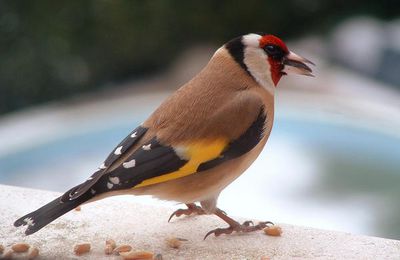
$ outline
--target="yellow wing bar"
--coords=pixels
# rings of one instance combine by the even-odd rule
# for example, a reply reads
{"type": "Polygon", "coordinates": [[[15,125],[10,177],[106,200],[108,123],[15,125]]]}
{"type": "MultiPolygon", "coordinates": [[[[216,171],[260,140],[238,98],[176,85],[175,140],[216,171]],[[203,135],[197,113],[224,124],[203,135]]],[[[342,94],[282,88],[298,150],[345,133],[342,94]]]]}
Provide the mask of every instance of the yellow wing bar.
{"type": "Polygon", "coordinates": [[[146,186],[159,183],[164,182],[183,177],[187,176],[191,174],[195,173],[199,165],[203,163],[214,159],[220,156],[228,144],[228,140],[221,139],[210,142],[211,141],[199,141],[179,147],[179,155],[184,158],[190,160],[179,169],[179,170],[159,176],[148,179],[135,186],[134,188],[146,186]]]}

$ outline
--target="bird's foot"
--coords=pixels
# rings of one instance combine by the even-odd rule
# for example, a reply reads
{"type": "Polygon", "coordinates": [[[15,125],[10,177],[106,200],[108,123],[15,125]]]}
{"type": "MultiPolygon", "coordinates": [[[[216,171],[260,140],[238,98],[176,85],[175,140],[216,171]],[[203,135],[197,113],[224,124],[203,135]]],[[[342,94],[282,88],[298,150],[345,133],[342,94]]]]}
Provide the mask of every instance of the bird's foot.
{"type": "Polygon", "coordinates": [[[193,203],[189,204],[187,204],[185,205],[189,208],[185,209],[179,209],[172,213],[168,220],[169,223],[170,221],[174,216],[179,217],[182,215],[186,215],[188,216],[194,214],[201,215],[205,214],[205,211],[199,206],[193,203]]]}
{"type": "Polygon", "coordinates": [[[263,222],[261,222],[256,225],[251,221],[245,221],[244,223],[240,224],[237,222],[232,224],[231,223],[229,227],[225,228],[218,228],[210,231],[205,235],[204,240],[210,235],[213,234],[217,237],[223,234],[230,234],[234,232],[241,232],[246,233],[261,230],[265,228],[269,224],[273,225],[273,223],[269,221],[263,222]]]}

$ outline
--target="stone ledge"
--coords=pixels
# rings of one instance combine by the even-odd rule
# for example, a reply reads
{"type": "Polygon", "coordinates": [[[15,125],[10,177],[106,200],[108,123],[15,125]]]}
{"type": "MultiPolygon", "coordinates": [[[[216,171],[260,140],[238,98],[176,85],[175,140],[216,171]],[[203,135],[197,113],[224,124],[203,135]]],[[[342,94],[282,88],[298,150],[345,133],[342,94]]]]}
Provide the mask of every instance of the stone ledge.
{"type": "Polygon", "coordinates": [[[295,226],[283,224],[279,224],[283,230],[282,237],[269,237],[260,232],[248,234],[237,234],[226,236],[210,237],[203,242],[203,236],[211,229],[226,225],[213,216],[180,217],[167,224],[168,218],[174,208],[140,204],[133,201],[131,196],[122,196],[110,198],[82,206],[82,211],[72,211],[57,220],[33,235],[27,237],[23,235],[23,229],[13,227],[13,221],[24,214],[35,209],[59,195],[58,193],[10,186],[0,185],[0,206],[2,213],[0,217],[0,244],[8,246],[16,242],[25,242],[39,247],[41,259],[121,259],[116,256],[105,256],[103,252],[105,239],[112,238],[121,244],[126,243],[131,245],[136,249],[146,250],[162,254],[163,259],[259,259],[263,256],[275,259],[398,259],[400,255],[400,241],[295,226]],[[89,242],[93,245],[90,254],[78,257],[73,254],[73,245],[82,242],[89,242]],[[165,244],[165,239],[171,236],[188,239],[179,250],[170,248],[165,244]]]}

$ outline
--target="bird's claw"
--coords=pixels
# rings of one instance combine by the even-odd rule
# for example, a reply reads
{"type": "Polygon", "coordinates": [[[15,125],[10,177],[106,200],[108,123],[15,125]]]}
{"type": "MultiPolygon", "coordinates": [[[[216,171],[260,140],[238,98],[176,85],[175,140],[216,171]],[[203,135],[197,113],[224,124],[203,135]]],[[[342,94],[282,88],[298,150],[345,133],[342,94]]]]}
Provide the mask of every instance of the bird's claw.
{"type": "Polygon", "coordinates": [[[174,216],[179,217],[182,215],[184,215],[188,216],[192,214],[195,214],[200,215],[205,214],[204,210],[200,207],[194,204],[190,204],[187,209],[179,209],[172,213],[169,218],[168,221],[169,223],[174,216]]]}
{"type": "Polygon", "coordinates": [[[244,226],[248,226],[246,227],[250,226],[254,226],[254,222],[252,221],[246,221],[241,224],[244,226]]]}
{"type": "Polygon", "coordinates": [[[213,234],[217,237],[221,235],[222,234],[230,234],[234,232],[242,232],[244,233],[256,231],[264,229],[269,224],[273,225],[273,223],[269,221],[264,222],[260,222],[256,225],[251,221],[245,221],[243,224],[239,224],[225,228],[218,228],[210,231],[205,235],[204,240],[210,235],[213,234]]]}

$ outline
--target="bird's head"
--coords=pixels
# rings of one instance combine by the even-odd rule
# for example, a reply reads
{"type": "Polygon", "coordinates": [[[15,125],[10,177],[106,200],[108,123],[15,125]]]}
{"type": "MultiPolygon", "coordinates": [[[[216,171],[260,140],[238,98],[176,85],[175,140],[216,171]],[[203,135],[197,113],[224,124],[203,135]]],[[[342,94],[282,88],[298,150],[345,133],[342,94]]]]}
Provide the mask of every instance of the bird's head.
{"type": "Polygon", "coordinates": [[[234,39],[225,44],[225,48],[229,51],[233,58],[260,84],[264,86],[271,85],[276,86],[281,78],[283,76],[291,73],[309,76],[313,76],[311,68],[305,64],[313,64],[312,62],[300,56],[289,50],[285,43],[279,38],[273,35],[265,34],[249,34],[234,39]]]}

